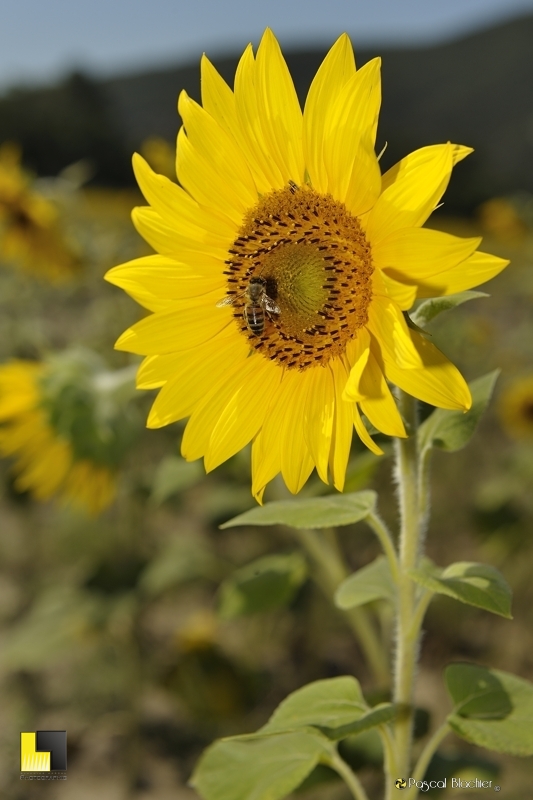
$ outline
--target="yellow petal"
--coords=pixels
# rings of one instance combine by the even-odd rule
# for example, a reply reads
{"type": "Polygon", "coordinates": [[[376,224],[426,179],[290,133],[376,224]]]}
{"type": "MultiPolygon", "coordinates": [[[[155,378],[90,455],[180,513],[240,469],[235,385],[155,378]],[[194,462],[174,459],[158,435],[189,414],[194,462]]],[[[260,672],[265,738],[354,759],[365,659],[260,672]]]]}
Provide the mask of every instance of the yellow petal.
{"type": "Polygon", "coordinates": [[[354,426],[357,433],[364,445],[376,455],[382,455],[383,453],[382,449],[374,442],[367,430],[362,420],[357,407],[357,403],[353,405],[354,422],[354,426]]]}
{"type": "Polygon", "coordinates": [[[258,197],[255,185],[242,152],[235,141],[203,108],[188,97],[185,91],[181,91],[178,102],[178,109],[183,121],[189,142],[203,162],[208,165],[213,172],[236,193],[246,208],[257,202],[258,197]]]}
{"type": "Polygon", "coordinates": [[[189,140],[182,127],[178,133],[177,154],[177,175],[181,184],[192,196],[195,200],[208,208],[225,215],[239,228],[244,215],[250,204],[248,192],[243,191],[241,187],[220,174],[214,166],[202,156],[189,140]]]}
{"type": "Polygon", "coordinates": [[[253,144],[242,126],[237,107],[236,99],[230,88],[209,60],[204,54],[201,61],[201,80],[202,102],[203,107],[234,140],[242,152],[252,175],[258,192],[264,194],[272,189],[272,184],[262,166],[261,159],[257,159],[253,144]]]}
{"type": "Polygon", "coordinates": [[[299,375],[300,380],[292,381],[292,396],[288,400],[285,412],[285,423],[282,431],[278,432],[281,436],[281,469],[284,480],[289,490],[294,494],[299,492],[308,479],[314,467],[314,461],[307,445],[304,425],[304,421],[308,399],[308,394],[312,387],[311,370],[307,370],[299,375]]]}
{"type": "Polygon", "coordinates": [[[400,161],[383,178],[382,193],[370,213],[366,222],[366,234],[373,244],[402,228],[420,226],[425,222],[435,208],[448,184],[454,162],[455,146],[449,143],[421,148],[400,161]]]}
{"type": "Polygon", "coordinates": [[[343,491],[347,466],[349,458],[354,425],[354,405],[350,402],[346,402],[343,398],[343,391],[347,381],[348,374],[344,365],[340,359],[332,359],[329,365],[332,372],[335,391],[335,417],[331,451],[329,464],[335,488],[339,491],[343,491]]]}
{"type": "Polygon", "coordinates": [[[285,183],[292,180],[299,184],[303,183],[305,168],[302,143],[302,113],[292,79],[278,43],[271,30],[267,28],[262,38],[257,52],[256,67],[258,107],[262,117],[263,134],[268,144],[271,157],[276,163],[285,183]]]}
{"type": "Polygon", "coordinates": [[[429,277],[420,282],[417,294],[418,298],[448,295],[467,290],[480,285],[490,280],[498,274],[509,264],[508,260],[499,258],[490,254],[478,251],[455,267],[440,274],[429,277]]]}
{"type": "Polygon", "coordinates": [[[381,277],[386,294],[394,301],[401,310],[407,310],[411,308],[417,296],[417,286],[406,284],[394,279],[384,272],[381,272],[381,277]]]}
{"type": "Polygon", "coordinates": [[[277,390],[283,373],[273,362],[257,358],[254,371],[241,384],[220,414],[213,430],[205,456],[205,467],[208,472],[215,468],[246,446],[255,436],[262,425],[267,411],[268,401],[277,390]]]}
{"type": "Polygon", "coordinates": [[[225,359],[226,369],[221,379],[212,383],[208,391],[204,390],[202,398],[196,406],[184,431],[181,450],[184,457],[188,460],[195,460],[205,455],[208,450],[210,440],[213,432],[224,410],[248,381],[254,381],[258,371],[258,364],[263,360],[256,353],[242,362],[228,363],[225,359]]]}
{"type": "Polygon", "coordinates": [[[389,360],[394,361],[401,367],[405,369],[414,368],[419,368],[423,365],[420,354],[413,344],[410,331],[398,306],[389,298],[375,295],[372,299],[369,309],[369,318],[367,327],[377,339],[383,352],[389,360]]]}
{"type": "Polygon", "coordinates": [[[314,463],[306,442],[303,422],[310,383],[309,370],[301,373],[290,370],[284,372],[280,387],[270,403],[263,426],[254,444],[252,455],[253,478],[252,489],[254,496],[260,500],[266,484],[282,470],[285,482],[291,492],[297,493],[306,481],[313,469],[314,463]]]}
{"type": "Polygon", "coordinates": [[[317,191],[326,193],[328,189],[328,179],[323,156],[324,132],[334,104],[342,88],[355,72],[355,63],[352,46],[348,34],[342,34],[329,51],[314,77],[306,99],[303,117],[303,145],[306,164],[313,186],[317,191]]]}
{"type": "Polygon", "coordinates": [[[134,172],[140,188],[146,200],[170,227],[174,228],[179,227],[182,234],[209,241],[216,247],[223,248],[229,245],[235,238],[235,227],[225,215],[219,214],[202,207],[181,187],[164,176],[154,172],[143,158],[139,154],[135,153],[132,160],[134,172]]]}
{"type": "Polygon", "coordinates": [[[388,274],[397,279],[413,283],[426,277],[438,274],[454,267],[471,255],[481,243],[481,238],[460,238],[447,233],[426,228],[405,228],[395,232],[372,246],[372,258],[374,265],[380,269],[387,269],[388,274]]]}
{"type": "Polygon", "coordinates": [[[349,375],[344,387],[342,396],[344,401],[357,401],[360,397],[359,385],[363,371],[365,368],[369,357],[370,337],[366,328],[362,328],[358,332],[356,339],[351,340],[347,346],[346,353],[350,367],[349,375]]]}
{"type": "Polygon", "coordinates": [[[281,459],[279,441],[279,437],[270,439],[268,448],[264,444],[264,428],[257,433],[252,444],[251,470],[252,474],[252,494],[258,503],[262,504],[263,495],[267,484],[281,471],[281,459]]]}
{"type": "Polygon", "coordinates": [[[259,109],[257,67],[250,44],[243,54],[237,67],[235,79],[235,99],[237,112],[244,135],[247,139],[253,151],[255,158],[272,189],[279,189],[286,185],[286,181],[280,169],[272,157],[268,142],[263,133],[262,121],[259,109]]]}
{"type": "MultiPolygon", "coordinates": [[[[420,354],[423,364],[423,369],[402,369],[393,360],[389,360],[386,353],[382,349],[384,372],[388,379],[406,392],[419,399],[437,407],[456,410],[468,410],[471,406],[471,398],[470,391],[466,382],[458,370],[436,347],[415,331],[411,331],[413,342],[420,354]]],[[[379,352],[377,348],[373,351],[379,361],[379,352]]]]}
{"type": "Polygon", "coordinates": [[[381,368],[371,352],[361,379],[359,389],[361,396],[359,403],[360,408],[375,428],[390,436],[401,437],[406,436],[404,425],[393,397],[387,384],[381,368]]]}
{"type": "Polygon", "coordinates": [[[137,259],[118,266],[108,271],[104,278],[111,283],[120,287],[144,307],[154,311],[162,310],[174,301],[202,296],[217,290],[221,298],[224,296],[227,284],[225,276],[222,274],[225,264],[206,258],[206,263],[193,267],[164,256],[154,255],[137,259]]]}
{"type": "Polygon", "coordinates": [[[191,414],[200,401],[211,391],[214,385],[224,382],[230,368],[234,370],[241,368],[247,360],[248,350],[244,337],[228,336],[224,338],[217,337],[206,344],[180,353],[157,357],[157,362],[149,362],[139,374],[139,380],[143,381],[143,388],[152,388],[158,384],[164,384],[153,405],[148,418],[147,427],[158,428],[179,420],[191,414]]]}
{"type": "Polygon", "coordinates": [[[309,389],[304,419],[304,430],[306,442],[310,453],[316,466],[319,476],[324,483],[328,483],[328,473],[335,408],[335,389],[332,374],[328,368],[318,368],[309,370],[311,383],[309,389]]]}
{"type": "Polygon", "coordinates": [[[232,322],[231,311],[227,308],[216,308],[214,303],[212,312],[203,305],[196,305],[177,310],[157,312],[142,320],[127,330],[120,336],[115,345],[116,349],[143,355],[161,354],[184,350],[195,347],[213,338],[232,322]]]}
{"type": "Polygon", "coordinates": [[[296,373],[287,371],[282,374],[281,384],[270,400],[262,429],[258,432],[252,447],[252,494],[257,499],[262,497],[265,487],[281,470],[281,452],[283,431],[287,422],[287,411],[290,407],[294,393],[294,385],[298,382],[296,373]]]}
{"type": "Polygon", "coordinates": [[[195,231],[189,227],[184,231],[185,226],[177,227],[171,227],[165,223],[158,213],[149,207],[137,207],[132,210],[132,220],[138,232],[156,251],[163,255],[179,261],[194,264],[203,264],[207,258],[215,259],[223,262],[227,257],[227,248],[214,245],[205,231],[199,229],[195,231]]]}
{"type": "Polygon", "coordinates": [[[365,136],[361,141],[355,155],[344,201],[349,211],[354,215],[358,217],[368,212],[375,204],[380,195],[381,187],[381,173],[378,161],[373,146],[365,136]]]}
{"type": "MultiPolygon", "coordinates": [[[[381,99],[380,68],[380,59],[373,59],[356,72],[344,86],[337,98],[325,127],[324,138],[324,158],[328,175],[328,189],[336,199],[344,202],[351,179],[356,180],[357,168],[352,179],[352,171],[362,140],[370,153],[374,143],[375,131],[381,99]]],[[[360,177],[365,177],[364,172],[360,177]]]]}

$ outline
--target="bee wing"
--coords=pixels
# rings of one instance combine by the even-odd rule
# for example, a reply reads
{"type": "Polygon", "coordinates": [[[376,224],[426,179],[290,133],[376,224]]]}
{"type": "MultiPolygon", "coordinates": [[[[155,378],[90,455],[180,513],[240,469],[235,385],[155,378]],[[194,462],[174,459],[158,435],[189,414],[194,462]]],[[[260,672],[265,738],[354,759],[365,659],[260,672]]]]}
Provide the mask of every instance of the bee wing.
{"type": "Polygon", "coordinates": [[[270,298],[265,296],[264,304],[266,309],[269,313],[280,314],[281,311],[278,305],[270,298]]]}
{"type": "Polygon", "coordinates": [[[235,297],[237,296],[228,295],[223,298],[216,303],[216,307],[222,307],[232,305],[237,298],[235,297]]]}

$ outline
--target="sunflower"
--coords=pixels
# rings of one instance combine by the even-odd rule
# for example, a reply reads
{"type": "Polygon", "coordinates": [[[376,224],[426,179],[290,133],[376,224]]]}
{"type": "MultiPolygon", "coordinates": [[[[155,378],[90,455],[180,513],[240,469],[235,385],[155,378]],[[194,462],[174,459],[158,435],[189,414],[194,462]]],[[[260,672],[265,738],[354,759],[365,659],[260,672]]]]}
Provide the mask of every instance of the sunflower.
{"type": "Polygon", "coordinates": [[[61,280],[76,272],[79,266],[77,257],[66,243],[61,233],[57,208],[46,198],[33,190],[29,176],[22,170],[20,148],[11,143],[4,143],[0,148],[0,259],[18,264],[35,274],[43,275],[53,281],[61,280]]]}
{"type": "Polygon", "coordinates": [[[464,239],[421,227],[438,204],[453,169],[472,149],[449,143],[425,147],[410,154],[382,175],[374,148],[380,100],[380,59],[373,59],[357,71],[349,38],[343,34],[330,50],[314,78],[302,113],[288,68],[273,33],[267,29],[255,55],[250,44],[238,64],[233,92],[205,56],[202,60],[202,106],[182,92],[177,106],[184,124],[177,137],[177,185],[152,171],[140,156],[134,155],[135,174],[149,206],[135,209],[132,216],[138,231],[158,253],[116,267],[105,276],[153,313],[120,336],[116,348],[146,356],[137,374],[140,389],[161,388],[147,422],[153,429],[190,416],[181,445],[186,460],[202,458],[210,471],[252,441],[252,492],[260,502],[267,484],[280,472],[291,492],[298,493],[315,466],[321,479],[342,491],[353,430],[373,453],[381,453],[362,417],[384,434],[400,437],[407,435],[388,382],[426,402],[442,408],[467,410],[472,400],[462,375],[430,341],[407,325],[405,313],[417,299],[460,292],[494,277],[508,262],[478,251],[479,238],[464,239]]]}
{"type": "MultiPolygon", "coordinates": [[[[15,488],[19,491],[29,491],[37,500],[44,501],[56,496],[64,503],[71,503],[96,516],[113,501],[116,489],[116,472],[118,461],[131,442],[131,416],[114,412],[121,420],[102,419],[102,410],[109,407],[109,396],[98,405],[95,401],[89,378],[96,375],[96,361],[77,351],[42,362],[14,360],[0,366],[0,456],[14,458],[15,488]]],[[[98,389],[102,382],[97,380],[91,383],[98,389]]]]}
{"type": "Polygon", "coordinates": [[[508,386],[501,396],[499,407],[500,418],[506,431],[513,437],[519,439],[528,439],[533,440],[533,376],[530,375],[516,380],[508,386]]]}

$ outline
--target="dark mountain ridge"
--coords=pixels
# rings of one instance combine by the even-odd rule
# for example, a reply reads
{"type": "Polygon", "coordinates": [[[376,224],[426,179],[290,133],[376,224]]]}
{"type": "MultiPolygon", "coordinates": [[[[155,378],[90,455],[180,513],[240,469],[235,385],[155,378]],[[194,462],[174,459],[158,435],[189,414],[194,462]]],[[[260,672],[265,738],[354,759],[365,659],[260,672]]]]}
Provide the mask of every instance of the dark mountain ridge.
{"type": "MultiPolygon", "coordinates": [[[[389,142],[383,161],[386,167],[411,150],[424,145],[450,140],[474,147],[476,152],[459,167],[446,198],[448,210],[469,211],[488,197],[519,191],[533,192],[533,14],[435,47],[358,49],[356,53],[359,65],[378,54],[383,58],[383,101],[378,138],[378,149],[389,142]]],[[[39,174],[52,174],[82,156],[93,160],[97,168],[96,179],[101,184],[125,184],[131,182],[130,154],[149,136],[158,135],[173,141],[180,124],[176,109],[177,96],[183,88],[197,100],[200,93],[199,63],[151,71],[98,81],[76,74],[57,87],[35,90],[12,90],[0,100],[0,140],[17,139],[22,143],[27,161],[39,174]]],[[[326,52],[327,48],[285,52],[302,105],[313,76],[326,52]]],[[[213,58],[216,67],[232,86],[238,57],[213,58]]]]}

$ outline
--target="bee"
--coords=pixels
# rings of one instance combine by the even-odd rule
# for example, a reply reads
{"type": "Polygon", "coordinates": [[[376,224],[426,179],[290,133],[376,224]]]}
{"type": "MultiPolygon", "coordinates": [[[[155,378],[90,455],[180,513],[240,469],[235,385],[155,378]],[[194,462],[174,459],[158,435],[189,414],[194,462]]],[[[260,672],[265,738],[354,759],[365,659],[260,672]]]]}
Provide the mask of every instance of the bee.
{"type": "Polygon", "coordinates": [[[238,299],[244,296],[246,300],[243,312],[243,317],[248,328],[254,335],[261,336],[264,331],[266,315],[270,318],[274,314],[280,314],[281,311],[277,304],[268,296],[266,290],[267,282],[265,278],[258,276],[250,278],[249,284],[245,291],[238,295],[227,296],[216,303],[217,307],[221,307],[231,305],[238,299]]]}

